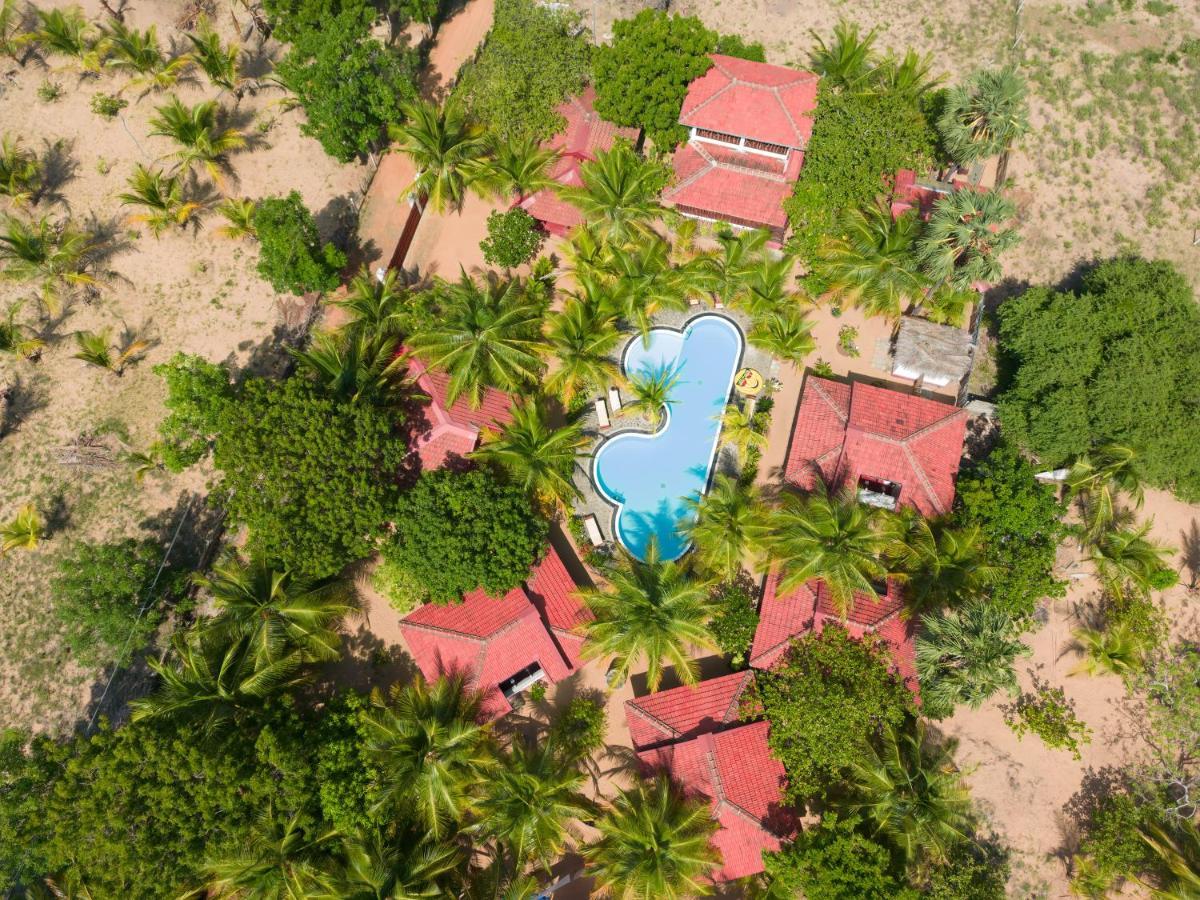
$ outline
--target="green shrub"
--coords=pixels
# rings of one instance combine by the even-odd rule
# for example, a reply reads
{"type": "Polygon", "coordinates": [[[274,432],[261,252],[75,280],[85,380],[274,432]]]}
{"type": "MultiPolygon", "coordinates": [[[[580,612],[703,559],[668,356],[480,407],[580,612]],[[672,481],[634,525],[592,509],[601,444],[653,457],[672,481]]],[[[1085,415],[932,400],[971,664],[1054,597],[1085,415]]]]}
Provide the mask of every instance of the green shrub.
{"type": "Polygon", "coordinates": [[[1075,715],[1074,702],[1067,698],[1062,688],[1052,686],[1035,676],[1033,680],[1034,688],[1033,692],[1025,692],[1013,703],[1002,707],[1005,722],[1020,738],[1030,732],[1039,736],[1049,748],[1069,750],[1075,759],[1080,759],[1079,745],[1090,743],[1091,729],[1075,715]]]}
{"type": "Polygon", "coordinates": [[[719,54],[759,62],[766,62],[764,46],[758,42],[747,42],[739,35],[735,34],[719,35],[716,43],[715,52],[719,54]]]}
{"type": "Polygon", "coordinates": [[[897,874],[889,849],[861,833],[859,819],[840,817],[828,812],[816,826],[802,831],[795,841],[778,852],[763,854],[765,870],[772,882],[773,896],[803,897],[807,900],[917,900],[921,896],[905,884],[902,872],[897,874]]]}
{"type": "Polygon", "coordinates": [[[48,103],[57,101],[62,97],[64,92],[61,83],[52,81],[47,79],[41,84],[37,90],[37,94],[40,100],[48,103]]]}
{"type": "Polygon", "coordinates": [[[119,97],[103,93],[97,93],[92,99],[90,104],[92,112],[106,119],[114,118],[129,105],[127,101],[119,97]]]}
{"type": "Polygon", "coordinates": [[[224,365],[211,363],[198,356],[177,352],[168,362],[155,366],[152,371],[166,381],[167,397],[164,404],[170,413],[159,423],[163,464],[172,472],[181,472],[207,455],[210,443],[216,433],[219,414],[224,405],[234,397],[230,374],[224,365]]]}
{"type": "Polygon", "coordinates": [[[602,698],[587,696],[575,696],[568,704],[566,709],[551,726],[550,737],[569,759],[581,759],[589,757],[604,746],[607,723],[607,717],[602,698]]]}
{"type": "Polygon", "coordinates": [[[506,212],[492,211],[487,218],[488,236],[480,244],[486,263],[507,269],[514,268],[527,262],[538,253],[543,243],[545,235],[537,221],[523,209],[515,208],[506,212]]]}
{"type": "Polygon", "coordinates": [[[347,263],[346,255],[330,243],[321,243],[314,218],[297,191],[292,191],[286,198],[268,197],[259,201],[253,215],[253,225],[260,244],[260,255],[257,267],[258,274],[280,293],[289,292],[298,295],[313,291],[331,291],[340,284],[340,271],[347,263]]]}
{"type": "Polygon", "coordinates": [[[737,579],[720,584],[714,590],[712,595],[716,612],[708,627],[723,653],[731,657],[733,668],[744,668],[759,620],[756,601],[757,590],[754,581],[744,572],[737,579]]]}
{"type": "Polygon", "coordinates": [[[1076,873],[1071,886],[1085,896],[1104,897],[1119,880],[1155,870],[1158,859],[1137,830],[1155,820],[1155,806],[1124,790],[1105,795],[1091,809],[1084,824],[1075,862],[1076,873]]]}

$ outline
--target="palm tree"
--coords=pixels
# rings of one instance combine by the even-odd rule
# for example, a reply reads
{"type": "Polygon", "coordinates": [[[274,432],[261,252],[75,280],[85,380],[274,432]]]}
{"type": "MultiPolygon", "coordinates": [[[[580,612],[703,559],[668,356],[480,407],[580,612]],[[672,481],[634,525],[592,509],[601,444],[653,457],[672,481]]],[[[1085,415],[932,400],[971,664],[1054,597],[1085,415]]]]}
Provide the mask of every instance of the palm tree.
{"type": "Polygon", "coordinates": [[[1162,824],[1147,822],[1138,826],[1138,834],[1158,858],[1166,872],[1159,886],[1152,888],[1152,896],[1158,900],[1196,900],[1200,895],[1200,832],[1195,819],[1179,819],[1169,829],[1162,824]]]}
{"type": "Polygon", "coordinates": [[[39,284],[41,301],[52,315],[60,311],[63,294],[71,289],[94,285],[97,279],[89,271],[98,243],[92,234],[73,228],[69,220],[54,224],[46,217],[27,222],[6,216],[0,231],[0,262],[4,262],[4,277],[26,281],[34,281],[39,284]]]}
{"type": "Polygon", "coordinates": [[[130,83],[158,90],[173,87],[192,64],[192,58],[185,54],[169,60],[165,57],[159,45],[156,26],[151,26],[144,32],[130,27],[115,18],[104,28],[101,42],[106,58],[104,63],[107,67],[132,73],[136,76],[130,83]]]}
{"type": "Polygon", "coordinates": [[[311,832],[301,826],[301,811],[281,823],[269,808],[262,813],[246,844],[232,850],[226,855],[206,861],[201,868],[206,881],[207,896],[232,900],[251,898],[291,900],[314,897],[333,888],[329,870],[336,831],[329,829],[311,832]]]}
{"type": "Polygon", "coordinates": [[[238,129],[220,127],[221,110],[215,100],[204,101],[188,108],[174,95],[166,105],[156,107],[156,114],[150,118],[151,134],[169,138],[179,145],[180,149],[163,157],[176,160],[176,172],[188,171],[199,164],[217,184],[223,183],[223,172],[228,169],[229,155],[245,146],[245,137],[238,129]]]}
{"type": "Polygon", "coordinates": [[[29,57],[28,45],[36,39],[36,33],[27,33],[25,29],[27,14],[25,10],[18,7],[18,0],[0,0],[0,55],[7,56],[23,68],[29,57]]]}
{"type": "Polygon", "coordinates": [[[145,223],[156,237],[172,225],[183,227],[203,208],[203,204],[193,201],[185,201],[181,177],[177,175],[166,175],[159,169],[150,170],[138,163],[128,182],[129,191],[117,195],[123,205],[134,205],[146,207],[147,212],[131,216],[131,221],[145,223]]]}
{"type": "Polygon", "coordinates": [[[675,402],[672,395],[679,382],[679,370],[671,367],[663,367],[656,370],[648,370],[631,374],[628,379],[632,399],[624,405],[624,409],[644,415],[653,427],[658,427],[666,411],[675,402]]]}
{"type": "Polygon", "coordinates": [[[51,54],[65,56],[76,60],[84,71],[98,72],[101,64],[101,55],[92,36],[92,27],[83,13],[76,5],[64,10],[35,8],[38,19],[38,27],[33,33],[35,41],[51,54]]]}
{"type": "Polygon", "coordinates": [[[824,239],[817,262],[817,268],[829,282],[828,292],[837,300],[847,302],[869,314],[894,319],[921,301],[929,282],[913,263],[914,246],[923,226],[914,214],[908,213],[894,219],[886,203],[878,202],[864,209],[852,209],[843,217],[841,234],[824,239]]]}
{"type": "Polygon", "coordinates": [[[486,146],[483,128],[468,121],[466,113],[458,101],[451,99],[441,108],[432,102],[422,101],[402,105],[405,122],[389,125],[388,131],[398,150],[407,155],[418,169],[417,177],[408,190],[424,197],[435,212],[443,212],[448,208],[461,206],[472,165],[483,156],[486,146]]]}
{"type": "Polygon", "coordinates": [[[787,255],[777,258],[763,254],[755,264],[747,269],[742,277],[743,289],[732,297],[734,305],[743,309],[755,319],[773,314],[783,314],[797,312],[800,303],[807,299],[803,294],[792,289],[790,285],[795,258],[787,255]]]}
{"type": "Polygon", "coordinates": [[[941,81],[940,77],[932,75],[933,63],[932,54],[921,55],[910,49],[900,59],[890,54],[872,71],[872,81],[876,89],[883,93],[901,96],[915,100],[919,99],[935,88],[941,81]]]}
{"type": "Polygon", "coordinates": [[[890,519],[885,530],[885,556],[905,583],[906,616],[920,615],[982,596],[988,586],[996,581],[1002,572],[999,568],[987,563],[979,526],[956,528],[944,520],[930,521],[911,508],[906,508],[890,519]]]}
{"type": "Polygon", "coordinates": [[[694,516],[687,532],[689,539],[694,543],[700,568],[715,579],[726,580],[736,577],[747,558],[760,550],[766,535],[765,518],[761,495],[755,487],[742,487],[736,479],[726,475],[717,475],[707,493],[698,498],[688,498],[687,503],[694,516]]]}
{"type": "Polygon", "coordinates": [[[556,183],[549,174],[558,157],[557,151],[543,147],[533,136],[505,138],[493,132],[486,139],[485,156],[471,160],[466,165],[468,184],[482,197],[491,197],[503,201],[518,196],[528,196],[556,183]]]}
{"type": "Polygon", "coordinates": [[[1136,459],[1137,454],[1132,448],[1115,444],[1104,444],[1081,456],[1070,466],[1065,483],[1069,494],[1083,505],[1087,537],[1094,540],[1117,520],[1117,495],[1127,494],[1139,510],[1144,502],[1144,493],[1136,459]]]}
{"type": "Polygon", "coordinates": [[[613,679],[623,684],[638,660],[645,659],[647,684],[651,691],[657,690],[662,678],[664,662],[674,667],[679,678],[688,685],[697,681],[697,665],[688,650],[694,646],[712,650],[716,646],[707,626],[713,612],[712,603],[705,585],[690,578],[680,563],[660,561],[657,545],[651,540],[644,563],[625,553],[621,564],[610,574],[608,587],[583,589],[578,595],[591,609],[596,617],[586,624],[588,641],[583,645],[583,655],[590,659],[614,656],[613,679]]]}
{"type": "Polygon", "coordinates": [[[259,665],[272,663],[298,649],[304,662],[330,661],[339,658],[341,642],[338,625],[355,608],[345,584],[336,578],[316,580],[295,576],[283,567],[272,565],[260,551],[245,560],[234,551],[216,564],[209,575],[196,577],[197,584],[209,592],[220,614],[210,624],[224,632],[232,639],[248,637],[259,665]]]}
{"type": "Polygon", "coordinates": [[[373,696],[375,711],[366,722],[372,736],[371,753],[378,770],[381,798],[376,807],[393,806],[412,814],[433,839],[440,840],[478,806],[482,783],[493,767],[490,727],[480,723],[481,695],[468,689],[461,675],[446,675],[431,684],[419,678],[410,683],[391,687],[391,703],[384,703],[377,690],[373,696]]]}
{"type": "Polygon", "coordinates": [[[374,336],[397,336],[404,330],[402,326],[407,317],[409,293],[398,281],[399,272],[395,269],[387,270],[382,280],[374,277],[365,266],[352,280],[345,296],[340,299],[331,299],[330,303],[345,311],[351,319],[344,328],[374,336]]]}
{"type": "Polygon", "coordinates": [[[456,844],[446,841],[423,840],[418,834],[401,834],[398,838],[386,839],[377,830],[343,837],[340,853],[341,863],[335,877],[336,896],[349,900],[437,900],[451,895],[449,888],[464,865],[462,850],[456,844]]]}
{"type": "Polygon", "coordinates": [[[563,269],[571,273],[577,285],[586,275],[592,275],[598,278],[605,274],[610,252],[609,245],[601,234],[598,224],[585,221],[572,232],[569,238],[561,247],[563,258],[563,269]]]}
{"type": "Polygon", "coordinates": [[[1131,592],[1135,595],[1146,596],[1154,589],[1163,589],[1174,584],[1175,571],[1168,565],[1173,553],[1172,548],[1147,538],[1153,522],[1148,520],[1139,527],[1109,530],[1098,537],[1092,545],[1088,559],[1096,566],[1097,571],[1107,590],[1116,597],[1123,598],[1131,592]]]}
{"type": "Polygon", "coordinates": [[[938,720],[951,715],[958,704],[966,704],[976,710],[999,690],[1014,695],[1020,690],[1014,666],[1017,658],[1028,655],[1031,651],[1020,639],[1019,631],[1008,612],[984,599],[970,601],[960,609],[947,611],[923,617],[921,633],[917,636],[915,653],[920,685],[923,714],[938,720]]]}
{"type": "Polygon", "coordinates": [[[954,743],[949,741],[937,746],[926,740],[924,723],[918,720],[913,727],[901,731],[889,726],[880,738],[879,749],[867,744],[863,757],[851,763],[850,785],[855,797],[847,803],[848,811],[864,816],[875,837],[885,837],[897,850],[908,865],[920,870],[926,865],[944,863],[950,847],[970,837],[970,799],[953,760],[954,743]]]}
{"type": "Polygon", "coordinates": [[[427,360],[431,366],[449,372],[448,403],[464,395],[475,409],[481,404],[484,387],[490,386],[509,391],[518,391],[537,381],[542,371],[539,355],[545,347],[539,334],[543,312],[540,306],[526,302],[519,280],[501,281],[491,274],[482,286],[463,271],[458,283],[440,283],[437,288],[440,294],[441,306],[437,320],[410,336],[408,343],[410,349],[427,360]]]}
{"type": "Polygon", "coordinates": [[[710,270],[712,294],[715,300],[726,306],[736,306],[748,289],[747,280],[751,273],[760,266],[765,258],[764,249],[766,243],[770,238],[770,233],[762,229],[744,229],[736,231],[726,226],[720,227],[714,236],[720,248],[716,252],[702,256],[703,263],[710,270]]]}
{"type": "Polygon", "coordinates": [[[1009,200],[997,193],[963,189],[942,197],[935,205],[924,233],[917,243],[917,255],[929,276],[937,282],[949,281],[958,288],[967,289],[978,283],[994,283],[1002,277],[999,256],[1019,243],[1020,237],[1014,229],[1002,226],[1015,215],[1015,208],[1009,200]]]}
{"type": "Polygon", "coordinates": [[[1073,648],[1081,652],[1081,660],[1069,675],[1084,674],[1090,675],[1112,674],[1124,677],[1140,671],[1145,658],[1152,648],[1152,641],[1138,632],[1127,622],[1121,621],[1104,628],[1081,627],[1073,631],[1073,648]]]}
{"type": "Polygon", "coordinates": [[[76,332],[75,336],[79,350],[73,357],[91,365],[110,371],[119,378],[123,375],[128,366],[139,360],[142,355],[150,346],[150,342],[130,335],[126,337],[123,346],[111,346],[111,328],[104,328],[98,333],[87,331],[76,332]]]}
{"type": "Polygon", "coordinates": [[[192,46],[191,58],[205,74],[212,85],[234,94],[236,101],[240,101],[247,89],[253,90],[258,83],[245,75],[242,69],[242,49],[237,43],[223,44],[219,35],[206,17],[201,16],[197,22],[197,31],[186,35],[192,46]]]}
{"type": "Polygon", "coordinates": [[[601,894],[625,898],[655,898],[659,900],[677,900],[712,893],[710,877],[721,857],[710,841],[718,826],[712,817],[707,799],[685,797],[663,773],[650,780],[641,780],[618,795],[596,824],[600,838],[582,850],[590,874],[601,894]]]}
{"type": "Polygon", "coordinates": [[[516,874],[532,863],[545,870],[560,858],[574,834],[573,820],[591,818],[595,809],[581,791],[586,777],[582,769],[563,759],[552,742],[541,742],[533,746],[518,738],[514,742],[510,752],[501,756],[498,767],[488,780],[478,807],[477,820],[470,830],[496,841],[507,870],[516,874]]]}
{"type": "Polygon", "coordinates": [[[582,496],[572,480],[576,463],[589,443],[579,423],[574,422],[555,428],[548,423],[545,411],[535,399],[513,404],[511,409],[512,421],[499,433],[489,433],[483,445],[468,456],[500,466],[515,483],[519,484],[541,503],[544,508],[566,507],[576,498],[582,496]]]}
{"type": "Polygon", "coordinates": [[[43,523],[33,504],[26,504],[19,509],[13,519],[0,524],[0,555],[4,555],[14,549],[32,549],[36,547],[43,533],[43,523]]]}
{"type": "Polygon", "coordinates": [[[1027,87],[1023,78],[1012,67],[996,70],[982,70],[971,75],[965,83],[948,91],[944,107],[937,124],[945,146],[955,160],[965,164],[998,154],[996,188],[1005,185],[1011,148],[1029,129],[1027,87]]]}
{"type": "Polygon", "coordinates": [[[0,354],[5,353],[36,361],[40,354],[45,342],[33,334],[29,328],[16,321],[24,302],[18,301],[9,306],[5,314],[0,320],[0,354]]]}
{"type": "Polygon", "coordinates": [[[223,237],[234,239],[252,238],[257,237],[257,230],[254,221],[254,216],[257,209],[257,202],[249,198],[230,198],[220,202],[217,206],[218,213],[226,219],[227,224],[217,230],[223,237]]]}
{"type": "Polygon", "coordinates": [[[814,32],[809,32],[817,42],[810,54],[810,67],[830,84],[850,89],[862,87],[871,77],[873,66],[873,46],[877,36],[877,27],[861,37],[858,25],[842,20],[834,27],[834,39],[828,44],[814,32]]]}
{"type": "Polygon", "coordinates": [[[14,207],[20,207],[34,201],[42,185],[42,166],[35,153],[23,147],[20,138],[14,138],[6,133],[0,141],[0,195],[7,196],[14,207]]]}
{"type": "Polygon", "coordinates": [[[820,481],[816,490],[806,498],[787,493],[772,516],[769,525],[771,532],[767,548],[769,556],[782,567],[781,592],[791,592],[815,577],[822,579],[828,587],[831,599],[841,615],[845,618],[859,594],[871,600],[879,600],[875,585],[889,575],[879,556],[885,544],[876,529],[877,511],[857,502],[852,490],[833,497],[820,481]]]}
{"type": "Polygon", "coordinates": [[[349,331],[318,331],[314,333],[309,347],[304,350],[289,349],[289,353],[297,360],[300,368],[334,397],[350,403],[387,401],[401,386],[405,368],[404,358],[399,354],[399,338],[386,335],[376,335],[353,329],[349,331]]]}
{"type": "Polygon", "coordinates": [[[700,262],[677,266],[672,263],[670,244],[656,236],[649,236],[626,246],[615,245],[610,247],[600,272],[611,284],[611,299],[625,320],[635,325],[646,338],[653,325],[653,316],[665,309],[688,310],[688,297],[707,290],[709,276],[700,262]]]}
{"type": "Polygon", "coordinates": [[[191,725],[203,734],[212,734],[227,727],[245,715],[259,709],[267,699],[307,680],[299,670],[304,657],[301,651],[294,650],[269,663],[261,659],[250,637],[244,635],[231,640],[220,629],[202,628],[178,633],[171,639],[176,658],[171,664],[150,660],[150,665],[163,681],[157,692],[131,703],[133,721],[164,719],[191,725]]]}
{"type": "Polygon", "coordinates": [[[813,324],[798,310],[770,313],[755,318],[747,337],[750,344],[798,367],[815,349],[816,343],[812,335],[813,324]]]}
{"type": "Polygon", "coordinates": [[[752,449],[762,449],[767,444],[766,436],[755,428],[754,417],[747,402],[745,408],[730,403],[721,417],[721,434],[723,441],[734,449],[740,461],[745,462],[752,449]]]}
{"type": "Polygon", "coordinates": [[[609,150],[599,152],[596,159],[585,162],[580,168],[581,185],[559,187],[560,196],[580,210],[602,240],[614,246],[649,237],[652,223],[660,218],[664,211],[657,199],[663,185],[663,176],[660,168],[639,158],[627,144],[619,143],[609,150]]]}
{"type": "Polygon", "coordinates": [[[549,317],[546,335],[548,355],[554,357],[558,364],[548,375],[545,384],[547,392],[557,395],[569,408],[578,394],[602,389],[605,384],[621,382],[620,370],[611,357],[622,336],[615,326],[615,317],[578,299],[569,299],[559,313],[554,313],[549,317]]]}

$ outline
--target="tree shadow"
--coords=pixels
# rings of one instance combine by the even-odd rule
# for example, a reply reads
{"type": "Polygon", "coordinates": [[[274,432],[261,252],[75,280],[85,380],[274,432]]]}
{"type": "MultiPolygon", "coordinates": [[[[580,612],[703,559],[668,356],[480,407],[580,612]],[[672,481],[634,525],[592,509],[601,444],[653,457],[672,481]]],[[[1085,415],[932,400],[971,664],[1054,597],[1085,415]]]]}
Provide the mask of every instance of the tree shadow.
{"type": "Polygon", "coordinates": [[[313,215],[319,233],[349,256],[362,259],[362,252],[357,243],[357,229],[358,213],[353,194],[348,193],[332,197],[323,208],[313,215]]]}
{"type": "MultiPolygon", "coordinates": [[[[634,697],[641,697],[683,686],[684,682],[675,667],[663,668],[662,680],[655,692],[650,690],[645,672],[632,674],[629,680],[634,697]]],[[[725,657],[718,655],[712,655],[695,659],[698,671],[697,683],[730,674],[731,670],[725,657]]]]}
{"type": "Polygon", "coordinates": [[[5,385],[0,387],[0,438],[4,438],[18,430],[29,417],[47,405],[49,377],[39,372],[30,376],[13,375],[5,385]]]}
{"type": "Polygon", "coordinates": [[[305,690],[313,696],[327,700],[347,689],[366,691],[375,686],[411,683],[419,673],[415,660],[400,646],[386,643],[370,629],[370,625],[365,616],[360,616],[344,626],[341,656],[338,660],[324,664],[317,669],[312,684],[305,690]]]}
{"type": "Polygon", "coordinates": [[[1187,569],[1189,577],[1187,585],[1188,590],[1194,590],[1200,582],[1200,520],[1193,518],[1186,529],[1180,532],[1183,566],[1187,569]]]}
{"type": "Polygon", "coordinates": [[[166,562],[174,569],[198,570],[207,566],[219,544],[219,539],[223,531],[224,513],[199,493],[183,490],[176,498],[172,506],[142,520],[139,525],[148,532],[150,537],[165,549],[175,542],[166,562]]]}
{"type": "Polygon", "coordinates": [[[80,163],[73,157],[74,141],[62,138],[52,141],[44,140],[40,163],[42,171],[42,181],[34,199],[34,203],[61,204],[70,214],[71,205],[62,191],[63,186],[76,178],[80,163]]]}
{"type": "Polygon", "coordinates": [[[45,537],[48,539],[53,537],[57,534],[67,530],[72,525],[72,516],[71,511],[67,504],[64,492],[60,490],[54,493],[50,499],[44,506],[42,510],[45,537]]]}

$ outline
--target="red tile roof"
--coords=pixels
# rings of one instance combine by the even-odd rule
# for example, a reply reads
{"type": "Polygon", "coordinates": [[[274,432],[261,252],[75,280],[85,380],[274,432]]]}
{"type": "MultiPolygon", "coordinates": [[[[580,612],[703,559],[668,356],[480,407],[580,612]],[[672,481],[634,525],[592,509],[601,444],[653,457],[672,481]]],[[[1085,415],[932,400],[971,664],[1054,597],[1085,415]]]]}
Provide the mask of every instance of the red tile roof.
{"type": "Polygon", "coordinates": [[[574,154],[593,160],[598,152],[610,149],[619,136],[635,143],[638,136],[638,129],[618,126],[600,117],[594,107],[596,92],[589,84],[579,95],[571,97],[557,108],[557,112],[565,118],[565,128],[543,145],[567,154],[574,154]]]}
{"type": "Polygon", "coordinates": [[[512,397],[506,393],[492,388],[484,388],[481,405],[478,409],[472,408],[466,398],[460,397],[451,405],[447,406],[449,376],[442,372],[429,369],[423,361],[414,356],[409,358],[409,375],[430,401],[424,412],[429,421],[429,428],[414,437],[415,447],[424,469],[429,470],[439,468],[451,454],[464,455],[477,448],[481,428],[501,429],[512,421],[512,397]]]}
{"type": "Polygon", "coordinates": [[[721,55],[712,54],[713,65],[706,74],[691,83],[683,104],[680,119],[681,124],[798,149],[806,147],[812,132],[819,77],[813,73],[721,55]]]}
{"type": "Polygon", "coordinates": [[[863,383],[847,384],[811,375],[807,376],[795,421],[785,469],[786,480],[806,490],[814,487],[818,474],[829,483],[856,486],[860,477],[892,481],[900,486],[899,502],[914,507],[927,517],[948,512],[954,500],[956,479],[966,431],[967,412],[946,403],[863,383]]]}
{"type": "MultiPolygon", "coordinates": [[[[551,233],[560,236],[565,236],[583,221],[583,215],[577,207],[561,198],[554,187],[548,187],[518,201],[515,205],[520,207],[540,222],[551,233]]],[[[582,182],[579,171],[583,160],[573,156],[564,156],[556,162],[550,173],[557,183],[564,186],[580,186],[582,182]]]]}
{"type": "Polygon", "coordinates": [[[665,742],[687,739],[724,728],[740,721],[740,701],[743,693],[753,679],[753,672],[745,671],[701,682],[692,686],[684,686],[625,701],[626,717],[634,747],[640,750],[665,742]]]}
{"type": "Polygon", "coordinates": [[[773,173],[741,164],[752,154],[741,154],[707,142],[691,141],[679,147],[674,154],[675,182],[663,192],[663,201],[678,207],[685,207],[713,219],[771,228],[781,233],[788,223],[782,204],[792,194],[794,177],[788,175],[793,168],[798,173],[803,154],[793,151],[787,172],[773,173]]]}
{"type": "Polygon", "coordinates": [[[914,208],[918,210],[917,215],[923,220],[928,220],[933,208],[937,201],[956,190],[971,186],[966,175],[955,175],[950,183],[929,179],[918,182],[915,171],[908,169],[901,169],[896,172],[893,186],[891,208],[892,217],[896,218],[914,208]]]}
{"type": "Polygon", "coordinates": [[[768,747],[769,724],[757,722],[638,753],[639,757],[650,770],[665,770],[688,793],[709,798],[712,803],[712,815],[721,825],[711,841],[721,853],[723,864],[713,877],[718,881],[731,880],[762,872],[762,851],[778,851],[782,842],[795,833],[796,818],[783,804],[783,791],[786,778],[782,764],[771,756],[768,747]]]}
{"type": "Polygon", "coordinates": [[[526,584],[526,591],[543,616],[571,666],[576,669],[582,662],[580,654],[584,638],[579,631],[581,625],[594,618],[593,612],[575,595],[578,588],[554,547],[550,545],[545,557],[535,565],[526,584]]]}

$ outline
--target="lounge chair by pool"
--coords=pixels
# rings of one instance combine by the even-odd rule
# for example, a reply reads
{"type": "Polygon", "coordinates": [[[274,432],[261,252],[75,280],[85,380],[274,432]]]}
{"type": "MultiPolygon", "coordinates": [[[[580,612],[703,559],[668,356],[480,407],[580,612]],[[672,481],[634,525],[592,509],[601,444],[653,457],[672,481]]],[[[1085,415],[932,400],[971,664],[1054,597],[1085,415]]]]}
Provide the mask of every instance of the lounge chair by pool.
{"type": "Polygon", "coordinates": [[[608,403],[611,409],[614,414],[620,411],[622,407],[619,391],[615,386],[609,388],[608,393],[608,403]]]}
{"type": "Polygon", "coordinates": [[[605,543],[594,514],[588,514],[583,517],[583,524],[586,533],[593,546],[599,547],[605,543]]]}
{"type": "Polygon", "coordinates": [[[604,399],[602,398],[595,401],[595,407],[598,423],[600,429],[607,429],[612,425],[609,417],[607,405],[604,399]]]}

